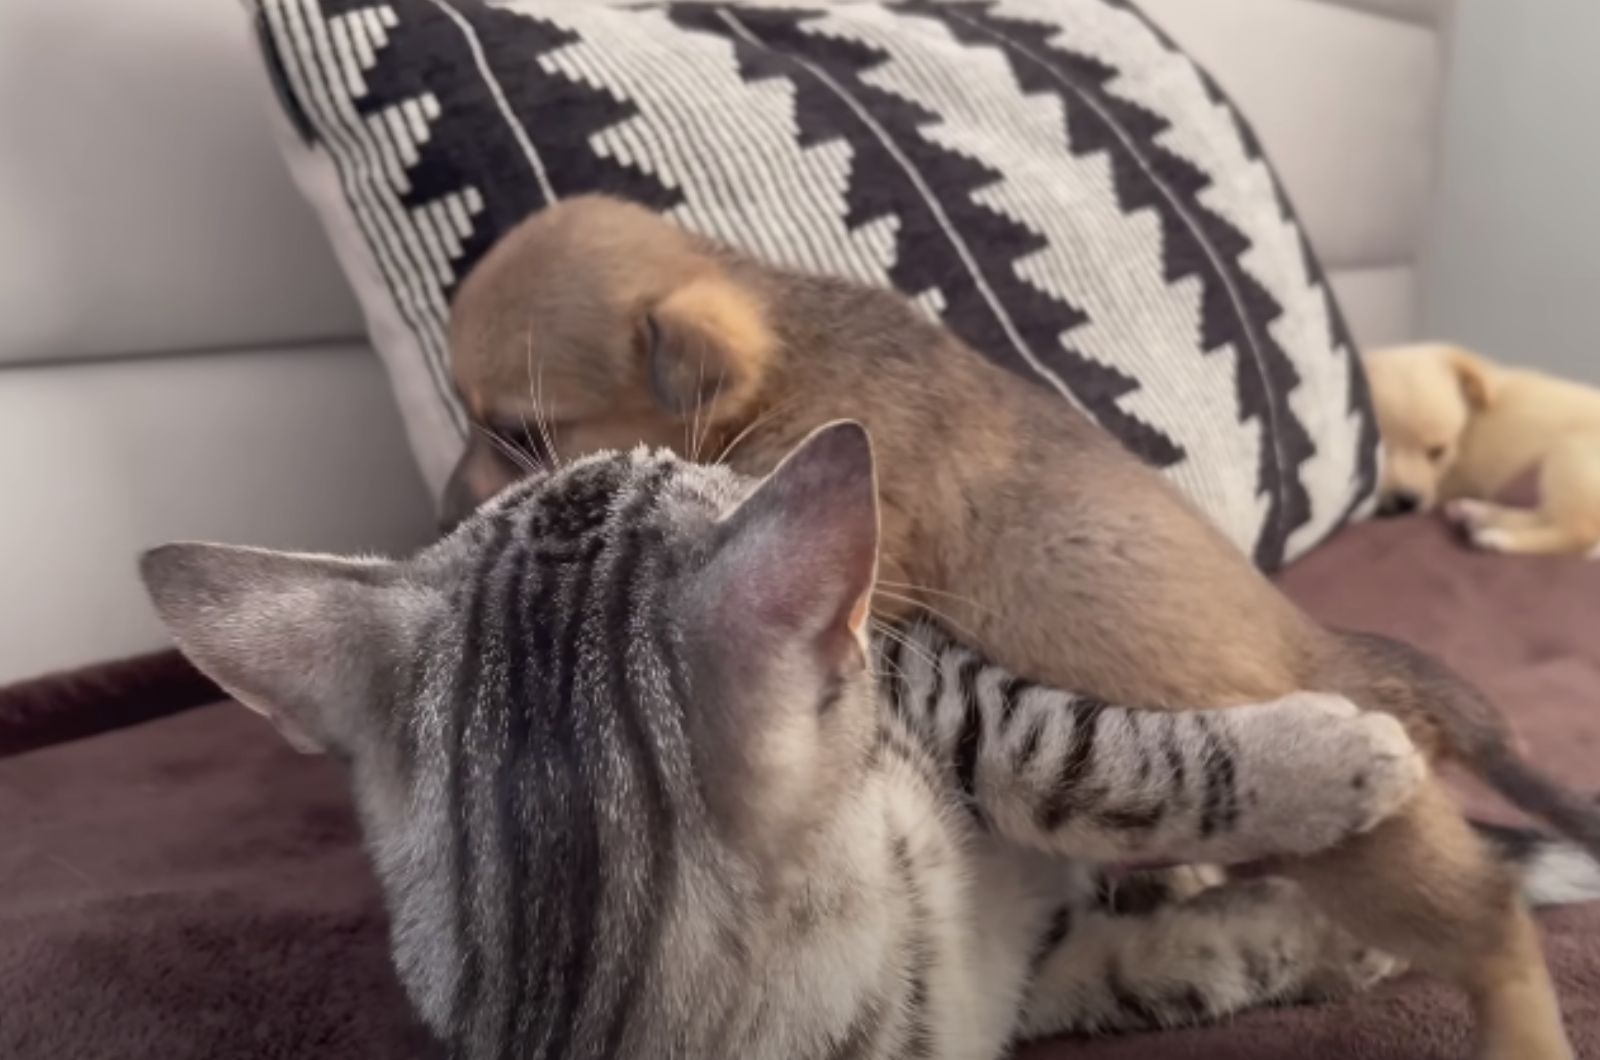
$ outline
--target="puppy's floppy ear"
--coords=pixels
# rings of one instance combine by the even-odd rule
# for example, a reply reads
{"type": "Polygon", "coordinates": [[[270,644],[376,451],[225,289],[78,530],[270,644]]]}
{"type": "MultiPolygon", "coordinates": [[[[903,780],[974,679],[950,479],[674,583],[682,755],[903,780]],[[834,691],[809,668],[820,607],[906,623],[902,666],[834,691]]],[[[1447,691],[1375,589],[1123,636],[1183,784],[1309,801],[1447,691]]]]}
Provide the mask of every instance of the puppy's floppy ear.
{"type": "Polygon", "coordinates": [[[776,344],[757,298],[721,274],[707,274],[690,279],[647,310],[638,326],[638,341],[646,357],[652,394],[659,405],[674,416],[687,417],[701,409],[717,419],[734,412],[756,391],[776,344]]]}
{"type": "Polygon", "coordinates": [[[1462,349],[1452,348],[1448,355],[1450,365],[1470,406],[1477,410],[1483,410],[1492,403],[1495,393],[1493,366],[1484,358],[1462,349]]]}

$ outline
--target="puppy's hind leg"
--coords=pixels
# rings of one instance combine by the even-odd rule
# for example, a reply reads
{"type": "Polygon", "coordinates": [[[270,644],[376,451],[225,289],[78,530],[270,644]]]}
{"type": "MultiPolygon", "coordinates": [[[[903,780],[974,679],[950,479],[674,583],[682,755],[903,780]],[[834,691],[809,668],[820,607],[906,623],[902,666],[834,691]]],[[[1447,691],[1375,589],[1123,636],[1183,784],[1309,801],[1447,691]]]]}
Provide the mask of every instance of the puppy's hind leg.
{"type": "Polygon", "coordinates": [[[1320,908],[1355,937],[1390,952],[1465,989],[1477,1019],[1478,1060],[1571,1060],[1572,1055],[1535,927],[1521,899],[1514,874],[1474,834],[1438,783],[1428,785],[1409,807],[1385,823],[1334,850],[1286,864],[1285,871],[1302,884],[1320,908]]]}
{"type": "Polygon", "coordinates": [[[1459,498],[1447,502],[1443,510],[1446,517],[1455,527],[1470,538],[1474,532],[1491,528],[1508,529],[1522,529],[1548,525],[1548,518],[1540,509],[1511,507],[1494,502],[1469,498],[1459,498]]]}
{"type": "Polygon", "coordinates": [[[1557,524],[1525,527],[1491,527],[1473,531],[1470,535],[1471,543],[1486,551],[1523,555],[1561,555],[1587,553],[1593,549],[1594,541],[1588,536],[1557,524]]]}
{"type": "Polygon", "coordinates": [[[1565,529],[1574,541],[1570,547],[1562,550],[1583,554],[1590,558],[1600,558],[1600,431],[1587,431],[1563,439],[1547,456],[1540,469],[1540,486],[1542,507],[1550,523],[1565,529]]]}

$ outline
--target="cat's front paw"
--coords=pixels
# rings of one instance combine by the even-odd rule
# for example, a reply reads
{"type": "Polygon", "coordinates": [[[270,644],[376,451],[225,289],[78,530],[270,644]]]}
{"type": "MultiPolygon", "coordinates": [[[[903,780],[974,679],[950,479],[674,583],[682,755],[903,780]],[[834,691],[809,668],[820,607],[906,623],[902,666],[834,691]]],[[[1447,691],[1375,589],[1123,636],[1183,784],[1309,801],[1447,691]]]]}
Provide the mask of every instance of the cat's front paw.
{"type": "Polygon", "coordinates": [[[1263,706],[1250,735],[1249,773],[1242,785],[1247,803],[1261,815],[1264,837],[1276,844],[1278,854],[1305,854],[1325,849],[1376,826],[1406,804],[1418,791],[1428,773],[1427,761],[1410,739],[1400,721],[1389,714],[1361,711],[1344,696],[1301,691],[1263,706]]]}
{"type": "Polygon", "coordinates": [[[1362,945],[1338,928],[1330,926],[1319,947],[1317,960],[1295,993],[1293,1000],[1305,1003],[1319,1003],[1341,1000],[1367,991],[1382,982],[1398,976],[1407,970],[1406,962],[1393,955],[1362,945]]]}

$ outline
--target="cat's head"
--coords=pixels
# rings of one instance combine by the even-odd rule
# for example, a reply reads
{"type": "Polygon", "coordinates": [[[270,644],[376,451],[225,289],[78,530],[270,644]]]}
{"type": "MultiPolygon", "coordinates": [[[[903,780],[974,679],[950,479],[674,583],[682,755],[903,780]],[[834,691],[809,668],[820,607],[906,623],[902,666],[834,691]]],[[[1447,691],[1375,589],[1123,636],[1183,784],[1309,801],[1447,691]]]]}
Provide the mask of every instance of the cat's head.
{"type": "Polygon", "coordinates": [[[427,1022],[465,1056],[497,1055],[509,1039],[515,1055],[606,1056],[637,1033],[636,1008],[657,1010],[737,976],[753,911],[805,872],[806,853],[864,774],[875,722],[865,634],[876,560],[877,510],[870,442],[861,426],[843,422],[820,429],[760,483],[659,453],[603,454],[514,486],[440,542],[404,562],[293,554],[202,544],[172,544],[145,554],[141,571],[158,610],[186,655],[242,702],[272,719],[300,748],[330,750],[349,762],[363,826],[390,907],[394,953],[404,982],[427,1022]]]}

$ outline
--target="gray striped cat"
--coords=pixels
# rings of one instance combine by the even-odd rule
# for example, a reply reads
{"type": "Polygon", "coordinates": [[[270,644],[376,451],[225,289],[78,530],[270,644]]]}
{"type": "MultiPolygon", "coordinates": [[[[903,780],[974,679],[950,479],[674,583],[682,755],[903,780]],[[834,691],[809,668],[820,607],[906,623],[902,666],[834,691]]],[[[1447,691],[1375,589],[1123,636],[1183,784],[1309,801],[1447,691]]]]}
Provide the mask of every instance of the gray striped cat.
{"type": "Polygon", "coordinates": [[[1389,964],[1341,935],[1288,882],[1226,882],[1201,869],[1149,870],[1118,878],[1096,864],[1234,862],[1321,848],[1374,825],[1416,791],[1426,769],[1396,721],[1317,694],[1211,713],[1141,713],[1035,686],[996,670],[924,624],[872,643],[865,630],[875,573],[877,518],[871,451],[862,429],[845,423],[822,429],[762,483],[646,451],[593,457],[514,487],[444,540],[405,562],[342,559],[200,545],[171,545],[146,555],[142,570],[160,611],[193,661],[305,748],[329,748],[349,761],[367,841],[385,891],[399,975],[424,1019],[459,1058],[920,1058],[994,1060],[1016,1040],[1062,1031],[1162,1026],[1216,1018],[1254,1005],[1340,993],[1376,979],[1389,964]]]}

